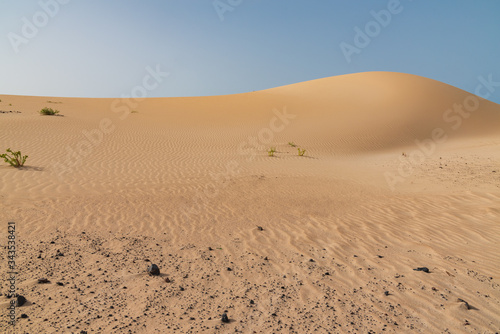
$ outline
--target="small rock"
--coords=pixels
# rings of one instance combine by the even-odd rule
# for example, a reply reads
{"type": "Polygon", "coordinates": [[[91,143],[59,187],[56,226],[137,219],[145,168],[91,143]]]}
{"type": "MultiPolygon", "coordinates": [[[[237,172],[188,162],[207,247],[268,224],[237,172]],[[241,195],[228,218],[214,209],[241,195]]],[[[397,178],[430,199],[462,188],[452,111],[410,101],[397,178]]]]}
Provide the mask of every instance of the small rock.
{"type": "Polygon", "coordinates": [[[466,319],[464,322],[464,326],[466,326],[470,325],[469,321],[466,319]]]}
{"type": "Polygon", "coordinates": [[[65,285],[61,282],[56,282],[56,284],[60,286],[64,286],[65,285]]]}
{"type": "Polygon", "coordinates": [[[430,272],[428,268],[426,267],[419,267],[415,269],[412,270],[417,271],[422,271],[426,273],[429,273],[430,272]]]}
{"type": "Polygon", "coordinates": [[[315,260],[314,259],[310,259],[309,262],[315,262],[315,260]]]}
{"type": "Polygon", "coordinates": [[[20,315],[20,318],[28,318],[28,315],[23,313],[23,314],[20,315]]]}
{"type": "Polygon", "coordinates": [[[17,306],[19,307],[23,305],[27,302],[27,300],[24,296],[20,295],[18,295],[17,298],[17,306]]]}
{"type": "Polygon", "coordinates": [[[210,251],[213,251],[213,248],[212,247],[208,247],[209,252],[210,251]]]}
{"type": "Polygon", "coordinates": [[[464,300],[460,298],[458,298],[457,301],[463,303],[463,304],[468,311],[469,309],[470,311],[471,307],[468,302],[467,302],[464,300]]]}
{"type": "Polygon", "coordinates": [[[39,278],[38,281],[39,284],[51,283],[50,282],[48,279],[44,278],[39,278]]]}
{"type": "Polygon", "coordinates": [[[223,313],[222,316],[221,321],[224,323],[229,323],[229,319],[226,313],[223,313]]]}
{"type": "Polygon", "coordinates": [[[253,305],[255,304],[254,300],[250,300],[250,304],[253,305]]]}
{"type": "Polygon", "coordinates": [[[153,275],[156,276],[160,275],[160,271],[158,266],[155,264],[151,264],[147,269],[149,275],[153,275]]]}
{"type": "Polygon", "coordinates": [[[229,267],[228,266],[227,271],[231,271],[233,270],[229,267]]]}
{"type": "Polygon", "coordinates": [[[168,283],[172,282],[171,281],[169,278],[165,278],[165,282],[168,283]]]}
{"type": "Polygon", "coordinates": [[[385,257],[381,255],[377,255],[378,258],[383,258],[385,257]]]}
{"type": "Polygon", "coordinates": [[[257,226],[257,228],[259,231],[263,231],[264,230],[262,226],[257,226]]]}
{"type": "Polygon", "coordinates": [[[390,295],[389,291],[385,291],[384,294],[385,296],[389,296],[390,295]]]}

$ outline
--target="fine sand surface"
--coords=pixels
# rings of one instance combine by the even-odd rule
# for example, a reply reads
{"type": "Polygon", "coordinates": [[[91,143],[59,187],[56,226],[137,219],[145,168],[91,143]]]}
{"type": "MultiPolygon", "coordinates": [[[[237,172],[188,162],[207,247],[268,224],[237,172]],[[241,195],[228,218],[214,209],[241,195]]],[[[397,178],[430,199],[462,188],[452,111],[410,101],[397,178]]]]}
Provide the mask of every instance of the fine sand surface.
{"type": "Polygon", "coordinates": [[[7,222],[16,222],[17,290],[29,301],[17,309],[16,333],[488,333],[500,332],[500,106],[451,86],[422,77],[396,73],[372,72],[321,79],[257,92],[225,96],[145,99],[134,105],[132,100],[12,96],[0,95],[0,143],[0,151],[10,147],[29,155],[25,168],[15,169],[2,162],[0,166],[0,289],[0,332],[15,330],[7,324],[7,222]],[[58,108],[63,116],[41,116],[36,112],[44,107],[58,108]],[[146,269],[152,263],[159,265],[161,276],[148,276],[146,269]],[[289,142],[307,150],[303,157],[289,142]],[[266,153],[271,146],[277,148],[274,158],[266,153]],[[222,313],[229,315],[230,323],[221,322],[222,313]],[[37,284],[39,278],[47,278],[51,283],[37,284]],[[430,272],[413,270],[425,266],[430,272]]]}

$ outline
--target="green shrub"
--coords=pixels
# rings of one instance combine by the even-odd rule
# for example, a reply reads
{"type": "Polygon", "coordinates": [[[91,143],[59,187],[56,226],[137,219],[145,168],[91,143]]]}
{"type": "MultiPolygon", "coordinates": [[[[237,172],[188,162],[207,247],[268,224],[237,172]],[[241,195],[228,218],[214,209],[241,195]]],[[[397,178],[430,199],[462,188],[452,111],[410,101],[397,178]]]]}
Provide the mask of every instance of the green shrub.
{"type": "Polygon", "coordinates": [[[46,107],[44,108],[39,111],[41,113],[39,114],[46,115],[55,115],[59,113],[59,111],[57,110],[53,110],[52,108],[48,108],[46,107]]]}
{"type": "Polygon", "coordinates": [[[268,155],[271,157],[275,155],[274,154],[276,151],[275,147],[271,147],[268,151],[268,155]]]}
{"type": "Polygon", "coordinates": [[[292,147],[296,147],[297,145],[293,142],[289,142],[288,144],[292,147]]]}
{"type": "Polygon", "coordinates": [[[304,149],[300,150],[302,149],[298,148],[298,154],[299,156],[303,156],[305,154],[306,150],[304,149]]]}
{"type": "Polygon", "coordinates": [[[18,168],[23,166],[28,156],[27,155],[23,156],[22,156],[20,151],[14,152],[9,147],[6,151],[8,152],[4,154],[0,154],[0,158],[2,158],[8,163],[12,166],[18,168]]]}

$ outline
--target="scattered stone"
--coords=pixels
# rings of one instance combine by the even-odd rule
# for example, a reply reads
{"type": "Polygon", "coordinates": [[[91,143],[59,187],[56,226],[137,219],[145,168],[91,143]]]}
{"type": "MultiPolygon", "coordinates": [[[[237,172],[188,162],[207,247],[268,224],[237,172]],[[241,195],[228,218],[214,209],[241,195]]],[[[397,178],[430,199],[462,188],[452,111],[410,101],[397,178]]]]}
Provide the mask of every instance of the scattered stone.
{"type": "Polygon", "coordinates": [[[228,266],[227,271],[231,271],[233,270],[229,267],[228,266]]]}
{"type": "Polygon", "coordinates": [[[56,256],[63,256],[65,255],[61,252],[59,251],[61,250],[57,250],[56,256]]]}
{"type": "Polygon", "coordinates": [[[213,248],[212,247],[208,247],[209,252],[210,251],[213,251],[213,248]]]}
{"type": "Polygon", "coordinates": [[[267,256],[263,259],[266,261],[268,261],[269,260],[267,256]]]}
{"type": "Polygon", "coordinates": [[[465,326],[466,326],[470,325],[469,321],[466,319],[465,318],[464,325],[465,326]]]}
{"type": "Polygon", "coordinates": [[[385,291],[384,294],[385,296],[389,296],[390,295],[389,291],[385,291]]]}
{"type": "Polygon", "coordinates": [[[331,274],[328,272],[327,272],[323,275],[328,276],[331,274]]]}
{"type": "Polygon", "coordinates": [[[415,269],[412,270],[417,271],[422,271],[426,273],[430,273],[429,269],[426,267],[419,267],[415,269]]]}
{"type": "Polygon", "coordinates": [[[264,230],[262,226],[257,226],[257,228],[259,231],[263,231],[264,230]]]}
{"type": "Polygon", "coordinates": [[[222,316],[221,321],[224,323],[229,323],[229,319],[226,313],[223,313],[222,316]]]}
{"type": "Polygon", "coordinates": [[[28,318],[28,315],[23,313],[23,314],[20,315],[20,318],[28,318]]]}
{"type": "Polygon", "coordinates": [[[184,291],[185,290],[181,285],[180,290],[180,291],[184,291]]]}
{"type": "Polygon", "coordinates": [[[149,275],[153,275],[156,276],[160,275],[160,271],[158,266],[155,264],[151,264],[147,269],[149,275]]]}
{"type": "Polygon", "coordinates": [[[383,258],[385,257],[381,255],[377,255],[378,258],[383,258]]]}
{"type": "Polygon", "coordinates": [[[48,279],[44,278],[39,278],[38,281],[39,284],[51,283],[50,282],[48,279]]]}
{"type": "Polygon", "coordinates": [[[60,286],[64,286],[65,285],[61,282],[56,282],[56,284],[60,286]]]}
{"type": "Polygon", "coordinates": [[[27,300],[24,296],[20,295],[18,295],[17,298],[17,306],[19,307],[24,305],[27,301],[27,300]]]}
{"type": "Polygon", "coordinates": [[[315,262],[315,260],[314,259],[310,259],[309,262],[315,262]]]}
{"type": "Polygon", "coordinates": [[[250,304],[253,305],[255,304],[254,300],[250,300],[250,304]]]}
{"type": "Polygon", "coordinates": [[[168,283],[172,282],[171,281],[169,278],[165,278],[165,282],[168,283]]]}

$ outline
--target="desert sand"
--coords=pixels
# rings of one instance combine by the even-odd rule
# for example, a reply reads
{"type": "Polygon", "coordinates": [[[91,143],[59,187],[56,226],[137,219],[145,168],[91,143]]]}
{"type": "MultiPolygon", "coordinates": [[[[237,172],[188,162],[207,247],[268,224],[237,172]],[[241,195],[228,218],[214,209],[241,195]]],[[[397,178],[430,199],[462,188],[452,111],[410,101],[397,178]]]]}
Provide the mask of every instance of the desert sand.
{"type": "Polygon", "coordinates": [[[0,273],[7,278],[7,222],[16,222],[17,292],[28,300],[16,310],[16,328],[8,325],[7,281],[2,280],[0,303],[0,331],[27,333],[498,333],[500,324],[500,105],[448,85],[426,78],[401,73],[371,72],[320,79],[251,93],[221,96],[133,100],[18,96],[0,95],[0,151],[11,148],[29,156],[24,167],[19,169],[0,163],[0,273]],[[60,116],[42,116],[37,112],[45,106],[60,110],[60,116]],[[153,263],[160,267],[161,276],[149,276],[146,269],[153,263]],[[267,154],[271,147],[277,148],[273,158],[267,154]],[[222,313],[226,313],[230,323],[221,322],[222,313]],[[426,266],[430,272],[413,270],[426,266]],[[299,157],[297,148],[307,150],[299,157]],[[50,280],[40,285],[39,278],[50,280]]]}

